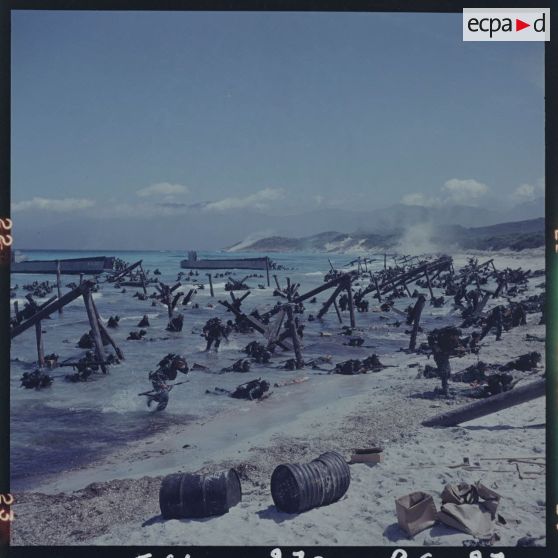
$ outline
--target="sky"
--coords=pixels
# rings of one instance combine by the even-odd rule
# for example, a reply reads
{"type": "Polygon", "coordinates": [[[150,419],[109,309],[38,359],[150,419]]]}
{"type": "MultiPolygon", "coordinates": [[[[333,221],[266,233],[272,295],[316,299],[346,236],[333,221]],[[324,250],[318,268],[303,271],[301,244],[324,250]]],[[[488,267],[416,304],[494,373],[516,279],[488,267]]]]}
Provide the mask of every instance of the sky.
{"type": "Polygon", "coordinates": [[[16,11],[12,13],[12,213],[16,245],[39,248],[127,248],[137,240],[152,248],[169,248],[168,233],[177,230],[190,237],[188,246],[220,247],[236,235],[262,233],[249,225],[252,216],[303,214],[310,224],[314,214],[325,211],[365,212],[399,203],[443,208],[455,204],[497,208],[531,201],[544,194],[544,43],[463,43],[461,14],[321,13],[97,12],[16,11]]]}

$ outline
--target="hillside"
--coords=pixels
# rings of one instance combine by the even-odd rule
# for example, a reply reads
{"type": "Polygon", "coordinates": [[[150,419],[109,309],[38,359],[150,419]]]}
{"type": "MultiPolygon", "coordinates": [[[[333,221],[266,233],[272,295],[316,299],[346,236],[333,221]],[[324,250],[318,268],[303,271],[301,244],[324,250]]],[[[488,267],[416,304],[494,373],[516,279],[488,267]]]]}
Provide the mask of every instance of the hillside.
{"type": "Polygon", "coordinates": [[[469,228],[458,225],[435,226],[427,223],[414,225],[406,229],[397,229],[383,234],[362,232],[348,233],[329,231],[315,235],[297,238],[278,236],[272,236],[257,240],[251,243],[241,242],[227,249],[232,252],[240,250],[270,252],[318,251],[323,252],[351,252],[370,251],[375,249],[404,251],[407,246],[428,244],[429,248],[442,250],[455,249],[495,250],[507,249],[517,251],[544,246],[544,218],[502,223],[495,225],[469,228]]]}

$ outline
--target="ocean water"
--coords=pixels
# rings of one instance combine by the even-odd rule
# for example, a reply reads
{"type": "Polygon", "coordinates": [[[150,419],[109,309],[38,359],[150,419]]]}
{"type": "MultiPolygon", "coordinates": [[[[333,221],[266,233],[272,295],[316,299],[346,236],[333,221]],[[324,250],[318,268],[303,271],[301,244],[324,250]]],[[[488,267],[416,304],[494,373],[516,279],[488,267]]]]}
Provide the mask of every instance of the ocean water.
{"type": "MultiPolygon", "coordinates": [[[[214,278],[215,298],[210,298],[209,287],[199,290],[193,301],[200,307],[178,306],[184,317],[183,332],[171,334],[165,330],[168,320],[166,307],[132,297],[134,289],[129,287],[124,295],[110,283],[104,283],[94,298],[103,321],[116,314],[121,317],[119,329],[109,331],[124,353],[125,359],[121,364],[110,367],[108,375],[97,374],[87,383],[69,383],[62,377],[72,369],[58,368],[50,372],[55,378],[52,387],[38,391],[19,387],[23,372],[36,368],[36,351],[34,331],[30,329],[11,341],[11,468],[12,490],[30,489],[40,484],[46,477],[93,463],[141,439],[177,425],[187,430],[191,424],[225,413],[230,414],[230,431],[219,432],[212,437],[213,450],[232,435],[250,437],[267,427],[271,421],[285,420],[299,412],[357,393],[366,386],[365,376],[346,377],[309,369],[288,371],[280,367],[292,354],[278,351],[269,365],[253,365],[250,373],[221,373],[222,368],[245,356],[241,351],[251,341],[264,339],[258,332],[252,335],[232,334],[228,342],[223,342],[218,353],[204,353],[205,341],[200,332],[208,318],[219,316],[225,321],[234,318],[217,300],[230,299],[224,287],[227,278],[214,278]],[[147,375],[168,352],[184,354],[191,368],[194,362],[208,367],[208,371],[194,371],[176,380],[188,382],[173,389],[167,409],[160,414],[147,409],[145,398],[137,395],[152,388],[147,375]],[[267,404],[269,412],[258,411],[257,420],[243,421],[241,430],[234,417],[251,412],[257,403],[208,394],[205,390],[217,387],[231,389],[253,378],[264,377],[272,384],[304,376],[310,379],[294,388],[275,389],[267,404]],[[143,341],[125,340],[145,313],[151,324],[143,341]]],[[[338,332],[340,326],[333,310],[322,320],[307,323],[303,343],[305,360],[327,355],[332,357],[330,368],[336,363],[349,358],[363,358],[375,352],[383,361],[409,344],[404,325],[394,329],[392,323],[404,320],[392,312],[387,317],[378,312],[357,313],[357,324],[366,340],[363,348],[347,347],[339,336],[323,336],[324,333],[338,332]]],[[[43,322],[45,355],[55,351],[62,360],[77,360],[85,353],[75,345],[89,325],[82,300],[78,299],[43,322]]],[[[338,268],[348,268],[354,257],[347,255],[289,253],[272,255],[273,261],[290,269],[275,271],[281,284],[286,286],[286,277],[301,285],[299,292],[303,293],[321,284],[331,264],[338,268]]],[[[28,259],[54,259],[101,255],[115,256],[131,262],[143,259],[144,270],[160,269],[160,281],[174,285],[184,256],[184,252],[102,252],[24,251],[28,259]]],[[[258,284],[266,284],[265,271],[236,270],[233,276],[241,278],[253,273],[263,276],[246,280],[253,289],[243,305],[245,311],[270,309],[278,299],[271,295],[275,285],[271,277],[271,288],[259,289],[258,284]]],[[[439,309],[428,307],[421,324],[426,328],[450,324],[449,305],[439,309]]],[[[12,274],[12,287],[18,285],[17,298],[22,308],[26,292],[20,286],[33,281],[56,280],[53,275],[12,274]]],[[[316,314],[331,290],[318,295],[318,304],[305,303],[307,313],[316,314]]],[[[383,268],[383,255],[375,255],[369,269],[383,268]]],[[[199,252],[198,257],[223,257],[223,253],[199,252]]],[[[402,298],[396,305],[401,310],[414,301],[402,298]]],[[[185,277],[181,289],[187,292],[193,285],[185,277]]],[[[76,276],[62,276],[63,285],[76,280],[76,276]]],[[[204,271],[200,271],[196,280],[208,284],[204,271]]],[[[232,257],[267,255],[235,253],[232,257]]],[[[344,316],[344,324],[349,325],[348,311],[344,316]]],[[[148,286],[148,295],[155,291],[154,286],[148,286]]],[[[377,302],[369,295],[371,307],[377,302]]]]}

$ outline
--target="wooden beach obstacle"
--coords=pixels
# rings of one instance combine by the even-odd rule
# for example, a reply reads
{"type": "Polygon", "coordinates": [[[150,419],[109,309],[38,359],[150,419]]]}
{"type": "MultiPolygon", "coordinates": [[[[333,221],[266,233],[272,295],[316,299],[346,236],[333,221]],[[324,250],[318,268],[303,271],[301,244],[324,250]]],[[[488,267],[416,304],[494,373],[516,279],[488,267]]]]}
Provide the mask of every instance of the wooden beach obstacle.
{"type": "Polygon", "coordinates": [[[444,427],[455,426],[468,421],[488,415],[513,406],[541,397],[545,396],[546,390],[546,380],[543,378],[519,387],[514,388],[508,391],[460,407],[438,415],[422,422],[422,426],[440,426],[444,427]]]}
{"type": "Polygon", "coordinates": [[[353,292],[352,291],[352,282],[356,275],[349,273],[341,273],[332,279],[304,294],[296,296],[292,301],[297,304],[301,303],[324,291],[334,288],[333,292],[323,305],[318,313],[317,317],[322,318],[333,304],[336,310],[338,318],[341,322],[341,316],[338,308],[336,302],[337,297],[344,291],[347,293],[351,327],[356,327],[353,292]]]}
{"type": "Polygon", "coordinates": [[[36,312],[29,318],[18,323],[11,328],[10,335],[11,339],[13,339],[25,331],[34,326],[35,326],[38,361],[41,367],[45,365],[44,352],[44,344],[42,334],[42,321],[61,308],[72,302],[81,296],[83,299],[92,332],[96,356],[103,373],[107,373],[105,362],[102,338],[104,336],[113,347],[118,357],[122,359],[124,358],[123,354],[99,319],[99,315],[92,297],[92,289],[95,284],[91,281],[85,280],[74,289],[58,298],[54,297],[49,300],[38,308],[36,312]]]}
{"type": "Polygon", "coordinates": [[[140,260],[130,265],[114,275],[108,278],[109,282],[117,283],[122,286],[135,287],[141,287],[146,296],[147,290],[146,286],[147,282],[147,277],[142,266],[142,260],[140,260]],[[133,273],[137,268],[139,272],[133,273]]]}

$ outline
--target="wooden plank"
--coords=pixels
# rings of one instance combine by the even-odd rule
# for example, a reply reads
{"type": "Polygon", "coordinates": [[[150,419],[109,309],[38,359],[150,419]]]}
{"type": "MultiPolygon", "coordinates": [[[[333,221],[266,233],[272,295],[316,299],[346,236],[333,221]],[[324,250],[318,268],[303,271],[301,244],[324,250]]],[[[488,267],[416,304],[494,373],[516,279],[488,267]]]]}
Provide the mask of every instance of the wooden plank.
{"type": "Polygon", "coordinates": [[[545,396],[546,390],[545,391],[546,384],[545,379],[540,379],[523,386],[513,388],[512,390],[495,395],[482,400],[471,403],[438,415],[422,422],[423,426],[455,426],[468,421],[488,415],[513,406],[541,397],[545,396]]]}

